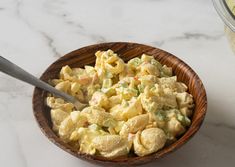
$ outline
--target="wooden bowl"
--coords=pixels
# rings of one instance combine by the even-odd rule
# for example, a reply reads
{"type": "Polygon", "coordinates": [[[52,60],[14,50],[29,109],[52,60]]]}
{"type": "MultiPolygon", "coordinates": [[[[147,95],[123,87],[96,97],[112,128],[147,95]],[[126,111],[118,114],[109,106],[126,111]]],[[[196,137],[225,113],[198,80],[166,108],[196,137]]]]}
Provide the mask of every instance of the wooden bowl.
{"type": "Polygon", "coordinates": [[[81,48],[65,55],[52,64],[48,68],[41,77],[41,81],[42,80],[47,82],[50,79],[57,78],[60,70],[63,66],[68,65],[72,67],[82,67],[85,65],[94,65],[95,61],[95,52],[99,50],[106,50],[111,49],[115,52],[119,54],[124,61],[126,61],[134,57],[140,56],[144,53],[154,56],[159,62],[168,66],[172,67],[175,75],[177,75],[179,81],[184,82],[188,86],[190,94],[192,94],[194,98],[195,102],[195,107],[194,112],[192,118],[192,123],[188,130],[177,141],[170,145],[165,147],[157,152],[143,157],[121,157],[113,159],[109,159],[96,156],[88,155],[78,152],[69,145],[63,142],[56,134],[52,129],[52,124],[50,114],[50,109],[46,106],[45,101],[46,96],[47,92],[37,88],[36,87],[33,96],[33,108],[35,117],[42,131],[49,139],[51,141],[62,149],[75,156],[81,159],[97,164],[110,166],[137,165],[143,164],[152,161],[156,160],[164,155],[168,154],[181,146],[187,142],[199,129],[204,119],[206,113],[207,105],[207,99],[205,90],[203,85],[200,79],[196,73],[185,63],[181,60],[175,56],[167,52],[160,49],[148,46],[142,44],[122,42],[116,42],[112,43],[107,43],[97,44],[81,48]]]}

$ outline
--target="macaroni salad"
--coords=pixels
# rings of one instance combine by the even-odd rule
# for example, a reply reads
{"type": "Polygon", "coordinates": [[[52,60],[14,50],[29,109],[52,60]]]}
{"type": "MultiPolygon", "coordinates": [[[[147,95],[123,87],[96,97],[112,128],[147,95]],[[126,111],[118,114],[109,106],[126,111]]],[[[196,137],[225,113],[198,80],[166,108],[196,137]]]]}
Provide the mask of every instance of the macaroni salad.
{"type": "Polygon", "coordinates": [[[177,77],[173,76],[171,68],[161,64],[151,56],[144,54],[139,58],[137,57],[130,60],[126,63],[115,53],[111,50],[99,51],[95,52],[96,60],[95,66],[86,66],[84,68],[71,68],[65,65],[60,72],[59,79],[53,79],[50,82],[55,88],[74,96],[82,102],[89,103],[89,106],[85,108],[81,111],[77,111],[73,104],[67,102],[60,98],[49,95],[46,102],[51,109],[51,117],[53,124],[53,129],[63,141],[71,145],[79,151],[86,154],[104,156],[102,157],[113,158],[120,156],[124,156],[133,153],[139,156],[144,156],[156,152],[164,146],[173,142],[186,131],[187,127],[191,124],[190,117],[192,113],[194,104],[192,95],[187,92],[187,86],[183,83],[177,81],[177,77]]]}

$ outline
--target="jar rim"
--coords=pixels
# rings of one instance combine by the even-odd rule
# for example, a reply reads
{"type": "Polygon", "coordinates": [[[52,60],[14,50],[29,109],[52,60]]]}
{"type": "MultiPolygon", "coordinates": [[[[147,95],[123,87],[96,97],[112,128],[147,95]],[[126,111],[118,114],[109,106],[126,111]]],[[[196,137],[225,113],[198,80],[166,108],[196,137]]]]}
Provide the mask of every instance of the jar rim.
{"type": "Polygon", "coordinates": [[[213,0],[213,4],[217,12],[223,21],[231,30],[235,32],[235,17],[230,10],[227,5],[226,1],[224,0],[213,0]]]}

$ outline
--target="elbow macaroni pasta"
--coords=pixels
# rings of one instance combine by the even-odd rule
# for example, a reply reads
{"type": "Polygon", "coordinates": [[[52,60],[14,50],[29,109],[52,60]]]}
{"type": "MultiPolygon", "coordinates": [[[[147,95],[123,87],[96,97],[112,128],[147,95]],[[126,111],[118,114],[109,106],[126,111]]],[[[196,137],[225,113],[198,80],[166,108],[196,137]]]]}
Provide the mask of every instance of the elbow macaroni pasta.
{"type": "Polygon", "coordinates": [[[121,156],[125,156],[132,152],[139,156],[144,156],[155,152],[162,148],[168,143],[175,141],[177,137],[183,134],[191,123],[190,118],[192,114],[194,103],[192,95],[187,92],[187,86],[183,83],[177,81],[177,76],[172,76],[172,68],[162,65],[151,56],[144,54],[139,58],[137,57],[130,60],[126,63],[115,53],[111,50],[99,51],[95,52],[96,58],[96,62],[94,67],[90,66],[86,66],[84,68],[71,68],[65,65],[60,72],[59,79],[53,79],[50,82],[55,88],[76,97],[81,101],[90,104],[81,111],[76,111],[73,104],[66,102],[62,99],[49,95],[46,101],[47,105],[51,108],[51,117],[53,125],[53,129],[58,135],[62,139],[69,144],[83,153],[111,158],[121,156]]]}

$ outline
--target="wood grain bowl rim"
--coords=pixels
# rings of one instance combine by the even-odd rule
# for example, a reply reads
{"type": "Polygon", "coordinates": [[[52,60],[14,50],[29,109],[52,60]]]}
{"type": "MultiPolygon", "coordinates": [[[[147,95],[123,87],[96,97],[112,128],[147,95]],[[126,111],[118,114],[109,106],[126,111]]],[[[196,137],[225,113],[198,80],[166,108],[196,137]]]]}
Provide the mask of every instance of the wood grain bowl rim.
{"type": "MultiPolygon", "coordinates": [[[[53,131],[50,126],[50,123],[43,113],[45,109],[45,97],[47,93],[41,89],[35,88],[33,95],[33,112],[36,120],[41,130],[48,139],[62,149],[78,158],[89,161],[89,162],[101,165],[110,165],[114,166],[127,165],[138,165],[146,163],[157,159],[175,150],[180,147],[188,141],[199,129],[205,117],[206,112],[207,108],[207,101],[206,92],[202,82],[198,76],[188,65],[178,58],[170,53],[160,49],[146,45],[142,44],[126,42],[112,42],[108,43],[104,43],[96,44],[80,48],[71,52],[60,58],[48,67],[46,71],[42,75],[40,79],[47,81],[52,76],[48,76],[48,73],[53,74],[58,76],[58,70],[62,67],[64,62],[71,60],[80,54],[80,55],[101,50],[109,49],[110,48],[114,50],[114,52],[124,52],[124,55],[128,51],[138,51],[139,57],[141,53],[146,53],[152,55],[163,64],[172,63],[173,71],[176,73],[180,73],[177,76],[181,73],[185,74],[181,77],[188,77],[188,80],[184,81],[189,83],[185,84],[190,87],[194,88],[193,94],[197,94],[198,97],[194,99],[196,103],[200,98],[200,104],[196,105],[193,116],[191,125],[184,135],[177,140],[177,141],[153,154],[142,157],[122,157],[114,159],[109,159],[92,155],[89,155],[78,152],[70,146],[62,141],[53,131]],[[57,67],[57,72],[54,73],[54,68],[57,67]],[[60,67],[56,65],[61,64],[60,67]],[[184,73],[181,71],[186,71],[184,73]]],[[[129,59],[133,57],[129,57],[129,59]]]]}

